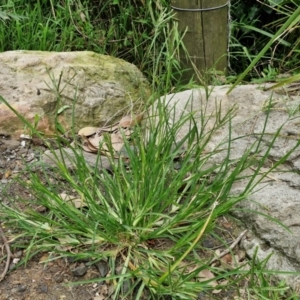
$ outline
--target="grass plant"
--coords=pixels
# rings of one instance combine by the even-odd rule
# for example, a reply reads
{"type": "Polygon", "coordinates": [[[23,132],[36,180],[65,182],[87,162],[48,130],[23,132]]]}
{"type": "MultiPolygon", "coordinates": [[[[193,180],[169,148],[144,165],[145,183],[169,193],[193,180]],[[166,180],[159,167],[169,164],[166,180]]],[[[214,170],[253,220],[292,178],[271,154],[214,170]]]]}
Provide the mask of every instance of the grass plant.
{"type": "MultiPolygon", "coordinates": [[[[167,109],[168,103],[162,100],[157,106],[152,118],[147,121],[146,135],[143,127],[136,127],[131,140],[125,143],[126,158],[111,159],[112,170],[108,171],[104,169],[100,172],[98,166],[90,167],[86,162],[80,150],[74,148],[76,170],[68,170],[64,160],[60,160],[54,172],[56,180],[50,175],[48,166],[41,166],[33,171],[29,168],[29,181],[20,181],[32,196],[32,199],[10,199],[9,206],[1,202],[0,213],[6,228],[18,228],[16,235],[9,238],[15,240],[11,247],[24,249],[26,256],[22,264],[38,253],[52,252],[52,259],[71,256],[75,260],[88,260],[91,265],[103,260],[110,266],[110,276],[103,278],[95,278],[96,282],[106,281],[114,286],[112,298],[127,297],[131,299],[142,299],[146,292],[150,295],[148,299],[164,299],[169,296],[173,299],[196,299],[200,293],[206,294],[213,290],[236,287],[240,281],[251,275],[253,279],[264,272],[254,266],[249,271],[240,266],[230,272],[210,265],[210,258],[206,259],[201,258],[201,239],[207,234],[213,231],[218,218],[228,214],[234,205],[254,192],[255,186],[268,174],[256,179],[280,130],[275,135],[266,153],[260,153],[260,141],[250,146],[239,160],[230,160],[231,138],[208,153],[204,150],[217,129],[227,125],[231,132],[231,120],[234,114],[234,109],[225,114],[216,110],[216,119],[213,128],[208,129],[207,120],[204,107],[202,117],[196,119],[193,113],[181,116],[178,121],[171,122],[174,112],[172,108],[167,109]],[[237,194],[231,194],[231,187],[241,179],[248,179],[248,184],[237,194]],[[79,200],[82,205],[75,207],[71,201],[64,200],[61,195],[62,191],[79,200]],[[177,141],[176,136],[183,126],[189,125],[189,130],[182,140],[177,141]],[[202,270],[210,270],[216,277],[198,280],[202,270]],[[248,177],[242,176],[243,171],[252,166],[256,169],[253,176],[248,177]],[[220,163],[211,163],[215,155],[224,152],[224,160],[220,163]],[[212,287],[212,280],[229,281],[228,285],[212,287]],[[125,282],[130,283],[130,288],[124,292],[125,282]],[[44,212],[37,211],[36,207],[44,207],[44,212]]],[[[35,128],[13,109],[5,100],[1,98],[26,124],[33,132],[35,128]]],[[[293,149],[277,162],[269,171],[285,161],[293,149]]],[[[102,158],[98,155],[98,165],[102,158]]],[[[249,289],[249,294],[255,293],[249,289]]]]}
{"type": "MultiPolygon", "coordinates": [[[[93,280],[106,281],[114,287],[111,299],[141,299],[149,292],[149,299],[196,299],[202,293],[218,298],[210,293],[213,289],[235,289],[242,299],[299,299],[288,291],[288,287],[283,283],[273,284],[271,278],[272,273],[265,270],[264,262],[257,263],[254,259],[248,270],[245,266],[239,266],[230,271],[211,266],[211,258],[202,258],[201,239],[214,231],[218,218],[228,215],[234,205],[255,191],[255,187],[265,176],[288,158],[293,149],[261,176],[261,169],[268,158],[269,151],[280,133],[280,128],[270,143],[268,150],[262,153],[260,147],[263,137],[247,149],[239,160],[231,161],[231,120],[234,114],[233,110],[224,115],[218,107],[214,127],[209,129],[205,108],[200,118],[195,118],[194,114],[182,115],[178,121],[171,122],[175,110],[166,109],[168,103],[162,100],[153,113],[154,118],[147,121],[147,135],[142,127],[136,127],[130,142],[125,143],[126,159],[111,159],[112,170],[99,170],[98,166],[91,167],[86,163],[82,152],[74,148],[76,171],[68,169],[64,160],[60,161],[57,168],[50,172],[48,165],[26,170],[29,177],[28,181],[19,181],[32,195],[32,199],[10,199],[9,205],[1,203],[0,214],[4,226],[19,229],[11,238],[16,240],[11,246],[25,251],[27,257],[20,263],[25,263],[37,253],[50,252],[54,254],[51,259],[62,257],[71,257],[75,260],[88,260],[91,265],[103,260],[109,266],[110,276],[93,280]],[[206,147],[215,132],[225,125],[229,128],[229,139],[207,153],[206,147]],[[248,183],[239,194],[231,194],[231,187],[241,179],[247,179],[248,183]],[[62,191],[79,200],[81,204],[78,208],[62,198],[62,191]],[[198,280],[202,270],[209,270],[216,276],[212,279],[198,280]],[[188,124],[190,130],[179,142],[176,138],[179,131],[188,124]],[[241,174],[251,166],[256,170],[252,176],[246,178],[241,174]],[[225,159],[220,163],[210,163],[222,151],[225,159]],[[245,284],[245,293],[240,293],[240,283],[245,284]],[[216,279],[219,285],[215,288],[210,284],[216,279]],[[36,207],[44,207],[44,212],[37,211],[36,207]],[[26,210],[20,204],[25,204],[26,210]]],[[[182,45],[182,36],[173,23],[173,16],[168,7],[169,1],[104,1],[100,7],[98,1],[7,1],[1,8],[0,19],[0,51],[25,49],[32,50],[59,51],[90,50],[101,53],[117,56],[135,64],[146,74],[153,87],[153,93],[163,94],[183,88],[177,85],[181,70],[177,52],[182,45]]],[[[240,48],[240,41],[236,38],[234,42],[239,50],[233,54],[243,56],[243,73],[238,81],[242,80],[268,49],[264,48],[256,58],[247,45],[240,48]]],[[[285,46],[293,44],[282,35],[299,23],[299,7],[295,13],[286,13],[287,22],[271,39],[267,46],[276,40],[285,46]]],[[[253,12],[251,25],[247,19],[242,27],[246,35],[254,31],[269,38],[271,33],[259,29],[253,12]]],[[[31,133],[43,138],[36,128],[10,107],[22,120],[31,133]]],[[[293,53],[297,53],[297,43],[294,43],[293,53]]],[[[101,159],[99,155],[97,164],[101,166],[101,159]]],[[[9,105],[1,96],[1,101],[9,105]]]]}

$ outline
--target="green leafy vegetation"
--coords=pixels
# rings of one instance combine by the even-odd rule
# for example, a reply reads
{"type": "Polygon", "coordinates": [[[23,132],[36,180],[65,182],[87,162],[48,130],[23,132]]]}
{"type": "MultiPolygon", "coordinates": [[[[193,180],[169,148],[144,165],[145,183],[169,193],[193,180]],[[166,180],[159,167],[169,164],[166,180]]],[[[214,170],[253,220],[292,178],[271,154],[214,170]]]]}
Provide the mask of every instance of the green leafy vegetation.
{"type": "MultiPolygon", "coordinates": [[[[88,0],[44,1],[31,1],[18,0],[14,1],[5,1],[0,8],[0,51],[17,50],[72,51],[81,51],[86,50],[118,57],[135,64],[148,78],[156,90],[163,84],[169,90],[180,89],[180,64],[178,52],[180,48],[184,48],[182,41],[183,33],[179,33],[175,24],[169,0],[143,1],[102,1],[100,5],[98,1],[88,0]]],[[[230,13],[231,17],[230,24],[231,29],[229,50],[230,64],[228,80],[232,80],[249,66],[269,41],[273,39],[272,43],[251,70],[245,79],[250,80],[254,79],[275,80],[279,74],[287,72],[294,74],[299,72],[299,55],[300,51],[299,28],[299,17],[278,36],[278,31],[294,12],[300,1],[249,1],[235,0],[231,2],[230,13]]]]}
{"type": "Polygon", "coordinates": [[[98,1],[81,1],[77,0],[55,1],[29,1],[18,0],[14,1],[7,1],[7,4],[2,6],[0,17],[6,22],[0,22],[0,52],[11,50],[73,51],[90,51],[115,56],[135,64],[148,78],[155,89],[162,85],[170,90],[180,78],[180,69],[177,52],[180,46],[184,47],[176,26],[172,20],[173,13],[170,9],[167,1],[103,1],[100,6],[98,1]],[[19,14],[23,19],[13,17],[19,14]]]}
{"type": "Polygon", "coordinates": [[[298,7],[291,15],[282,26],[263,48],[257,56],[252,60],[250,64],[243,72],[243,73],[238,76],[237,80],[234,84],[229,90],[228,93],[247,75],[268,50],[269,48],[278,37],[283,33],[290,28],[294,26],[293,24],[298,23],[300,22],[300,7],[298,7]]]}
{"type": "MultiPolygon", "coordinates": [[[[37,253],[54,252],[53,260],[59,257],[72,257],[75,261],[88,260],[91,265],[103,260],[109,265],[110,275],[101,279],[114,284],[113,298],[141,299],[147,290],[150,299],[196,299],[201,293],[220,300],[223,296],[212,295],[213,290],[222,291],[233,289],[239,299],[298,299],[282,281],[276,285],[272,281],[272,273],[265,270],[266,261],[259,262],[255,259],[248,265],[247,261],[229,270],[212,265],[213,256],[203,257],[205,250],[200,241],[208,234],[213,234],[223,241],[215,232],[219,218],[228,215],[234,205],[251,194],[258,183],[256,179],[279,132],[279,130],[259,162],[256,158],[260,142],[251,146],[238,161],[230,161],[231,139],[206,154],[205,147],[219,127],[228,126],[229,131],[234,110],[222,117],[219,111],[213,128],[208,129],[206,117],[196,120],[192,113],[171,124],[172,112],[165,109],[166,102],[161,101],[147,124],[147,136],[144,127],[136,126],[129,142],[125,141],[126,159],[110,159],[112,170],[99,170],[96,166],[92,168],[86,163],[82,153],[74,148],[76,171],[68,169],[64,161],[59,162],[57,169],[50,171],[47,166],[26,170],[29,180],[20,182],[32,195],[32,199],[10,199],[9,205],[1,202],[0,215],[5,225],[17,229],[11,234],[15,241],[11,246],[25,251],[27,257],[20,263],[25,263],[37,253]],[[231,194],[231,186],[242,179],[247,179],[249,184],[237,195],[231,194]],[[176,141],[177,132],[187,124],[191,128],[182,141],[176,141]],[[226,153],[223,163],[210,165],[210,160],[221,151],[226,153]],[[252,166],[257,170],[252,177],[243,177],[243,171],[252,166]],[[124,292],[124,283],[130,281],[130,289],[124,292]],[[67,193],[68,198],[62,197],[62,191],[67,193]],[[202,130],[198,130],[197,124],[201,124],[202,130]],[[44,211],[38,211],[36,207],[42,207],[44,211]]],[[[53,1],[32,1],[14,0],[2,4],[0,12],[0,51],[14,50],[73,51],[87,50],[119,57],[135,64],[146,75],[152,86],[154,94],[165,94],[180,90],[180,66],[178,51],[183,48],[182,33],[178,32],[168,1],[102,1],[81,1],[77,0],[53,1]]],[[[264,1],[265,5],[251,1],[236,0],[231,3],[232,24],[230,54],[231,74],[234,80],[241,73],[237,83],[245,78],[249,80],[256,79],[275,80],[280,72],[298,73],[299,67],[299,15],[295,9],[296,3],[291,1],[264,1]],[[262,24],[267,19],[269,24],[262,24]]],[[[19,115],[32,135],[41,136],[35,129],[40,117],[35,117],[34,124],[30,124],[19,115]]],[[[291,153],[287,153],[269,172],[285,161],[291,153]]],[[[62,106],[57,113],[70,108],[62,106]]],[[[57,131],[64,131],[57,123],[57,131]]],[[[98,156],[99,166],[102,159],[98,156]]]]}
{"type": "Polygon", "coordinates": [[[295,15],[295,19],[279,34],[279,30],[286,24],[299,6],[299,1],[271,1],[267,0],[261,1],[248,1],[236,0],[231,2],[231,34],[230,57],[231,70],[233,74],[239,74],[244,72],[251,63],[253,64],[245,79],[249,80],[259,78],[269,81],[275,80],[278,75],[284,73],[299,73],[300,67],[300,63],[299,55],[300,51],[299,28],[300,19],[299,13],[295,15]],[[272,41],[262,54],[262,51],[271,39],[272,41]],[[257,57],[260,58],[254,63],[257,57]]]}
{"type": "MultiPolygon", "coordinates": [[[[221,114],[220,108],[216,106],[216,120],[212,128],[208,128],[205,112],[199,119],[195,119],[193,113],[182,115],[178,121],[170,122],[174,113],[172,108],[166,109],[167,104],[163,99],[148,118],[146,127],[136,126],[130,140],[124,139],[126,156],[118,159],[110,158],[111,170],[99,169],[97,165],[92,167],[87,164],[80,150],[73,147],[75,171],[67,168],[64,160],[58,159],[58,168],[50,172],[48,166],[36,166],[33,172],[30,167],[27,171],[28,181],[19,181],[32,196],[30,199],[10,199],[9,204],[1,203],[0,214],[6,225],[15,229],[10,238],[16,240],[12,247],[25,250],[26,256],[21,263],[27,262],[36,253],[52,252],[52,259],[71,257],[75,260],[86,260],[92,265],[100,261],[105,261],[110,267],[110,276],[95,279],[96,282],[103,281],[114,284],[113,299],[126,296],[132,299],[141,299],[146,292],[150,293],[148,299],[162,299],[166,296],[176,299],[196,299],[200,293],[213,296],[212,291],[224,291],[229,288],[234,290],[236,295],[240,294],[239,283],[249,277],[251,281],[243,290],[249,294],[249,299],[262,293],[267,300],[268,295],[278,295],[278,299],[287,299],[288,288],[282,282],[279,288],[269,288],[262,262],[257,268],[254,262],[251,268],[245,268],[246,261],[229,271],[212,265],[213,256],[203,257],[204,248],[199,241],[207,234],[214,231],[218,219],[222,216],[227,215],[234,205],[251,194],[258,183],[289,156],[293,149],[259,178],[257,178],[280,131],[276,133],[264,155],[260,153],[260,140],[251,146],[240,159],[232,161],[230,155],[232,142],[229,135],[229,141],[218,145],[207,154],[205,148],[216,131],[224,126],[230,127],[234,109],[225,114],[221,114]],[[232,185],[242,179],[249,181],[239,193],[231,194],[232,185]],[[225,159],[220,163],[212,163],[214,156],[221,152],[225,152],[225,159]],[[183,126],[189,126],[188,132],[179,142],[176,138],[183,126]],[[243,171],[252,166],[257,170],[250,176],[243,176],[243,171]],[[131,283],[131,287],[124,295],[123,286],[126,281],[131,283]],[[258,153],[263,156],[260,160],[256,159],[258,153]],[[263,288],[257,288],[258,282],[263,288]],[[201,131],[196,125],[201,124],[201,131]]],[[[25,123],[33,132],[35,128],[13,109],[5,100],[1,98],[25,123]]],[[[98,155],[98,164],[101,165],[101,159],[98,155]]],[[[218,240],[222,241],[221,235],[218,240]]]]}

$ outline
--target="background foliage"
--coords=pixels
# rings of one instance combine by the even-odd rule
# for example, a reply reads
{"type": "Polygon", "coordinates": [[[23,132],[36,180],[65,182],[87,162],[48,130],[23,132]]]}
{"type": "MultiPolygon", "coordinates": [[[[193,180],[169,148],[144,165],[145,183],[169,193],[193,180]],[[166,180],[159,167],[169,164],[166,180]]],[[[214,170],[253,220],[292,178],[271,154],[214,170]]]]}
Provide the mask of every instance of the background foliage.
{"type": "MultiPolygon", "coordinates": [[[[179,47],[182,47],[180,35],[174,26],[170,4],[170,0],[133,0],[129,1],[111,0],[61,0],[57,1],[49,0],[28,1],[20,0],[7,0],[0,8],[0,51],[24,49],[31,50],[56,51],[76,51],[89,50],[118,57],[135,64],[148,78],[155,88],[164,82],[169,90],[177,86],[181,69],[177,53],[179,47]]],[[[229,75],[234,76],[243,72],[269,40],[289,17],[300,3],[300,0],[231,0],[231,20],[230,61],[229,75]]],[[[269,80],[275,79],[278,74],[286,72],[298,73],[300,66],[299,60],[300,52],[300,31],[298,22],[289,28],[272,46],[249,75],[247,79],[263,78],[269,80]]]]}
{"type": "MultiPolygon", "coordinates": [[[[231,26],[231,38],[230,56],[231,70],[232,74],[237,74],[243,72],[256,56],[286,21],[300,4],[299,0],[294,1],[272,0],[255,1],[247,0],[232,0],[231,15],[232,19],[231,26]]],[[[266,53],[259,63],[249,75],[248,79],[261,77],[272,80],[280,73],[288,72],[295,73],[299,73],[300,63],[300,30],[299,21],[288,28],[272,46],[266,53]]]]}
{"type": "Polygon", "coordinates": [[[23,49],[28,50],[59,51],[80,51],[87,50],[118,57],[135,64],[148,78],[155,85],[160,82],[169,82],[170,78],[165,77],[169,67],[172,66],[174,77],[179,66],[173,55],[173,48],[177,48],[180,38],[174,34],[174,28],[170,26],[172,13],[168,7],[168,1],[125,1],[65,0],[55,1],[44,0],[32,1],[16,0],[7,2],[2,7],[2,18],[5,22],[0,23],[0,51],[15,50],[23,49]],[[18,19],[14,16],[23,16],[18,19]]]}

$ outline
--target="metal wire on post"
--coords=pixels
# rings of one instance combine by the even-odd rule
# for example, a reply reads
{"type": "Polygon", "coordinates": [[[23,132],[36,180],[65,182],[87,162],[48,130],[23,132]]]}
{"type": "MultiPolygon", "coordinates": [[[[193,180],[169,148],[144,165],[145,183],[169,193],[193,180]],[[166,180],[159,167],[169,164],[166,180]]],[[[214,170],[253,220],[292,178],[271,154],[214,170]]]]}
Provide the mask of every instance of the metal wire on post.
{"type": "Polygon", "coordinates": [[[206,11],[210,11],[220,9],[225,7],[229,5],[229,1],[223,5],[209,8],[200,8],[194,9],[182,8],[176,7],[172,5],[171,6],[172,9],[180,11],[198,12],[206,11]]]}

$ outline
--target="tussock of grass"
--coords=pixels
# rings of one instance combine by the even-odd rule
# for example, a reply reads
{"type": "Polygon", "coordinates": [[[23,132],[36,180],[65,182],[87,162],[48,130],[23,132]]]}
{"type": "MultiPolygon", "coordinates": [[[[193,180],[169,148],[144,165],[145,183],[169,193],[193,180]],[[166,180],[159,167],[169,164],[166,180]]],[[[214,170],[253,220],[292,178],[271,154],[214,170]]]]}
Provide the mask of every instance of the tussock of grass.
{"type": "MultiPolygon", "coordinates": [[[[248,196],[258,182],[253,180],[268,157],[268,150],[259,163],[253,158],[260,150],[257,144],[251,146],[239,161],[231,162],[230,158],[231,140],[223,150],[226,154],[223,163],[212,165],[208,163],[215,154],[219,152],[218,147],[207,154],[204,150],[211,137],[218,129],[226,124],[230,127],[232,115],[227,114],[224,119],[219,119],[212,129],[205,128],[205,120],[195,120],[192,114],[184,116],[174,123],[170,123],[172,110],[166,110],[166,103],[162,102],[157,106],[155,121],[150,118],[147,125],[148,135],[144,135],[144,128],[136,127],[130,142],[125,142],[126,159],[111,160],[112,171],[100,170],[96,166],[92,168],[86,164],[80,151],[73,149],[75,156],[76,171],[68,170],[62,160],[55,171],[57,180],[53,181],[46,165],[35,172],[30,171],[30,179],[24,184],[33,196],[29,203],[26,199],[15,201],[11,198],[11,205],[1,205],[0,212],[5,222],[5,226],[19,229],[16,246],[26,249],[25,263],[33,255],[40,252],[49,252],[56,253],[56,258],[73,256],[76,260],[89,259],[92,264],[104,259],[109,263],[112,277],[95,280],[111,280],[115,282],[114,299],[122,295],[122,288],[124,281],[129,280],[133,284],[127,295],[139,300],[145,288],[157,297],[170,296],[175,299],[196,299],[199,293],[211,290],[210,279],[200,282],[197,277],[200,271],[210,269],[219,281],[227,279],[233,287],[241,280],[250,274],[258,275],[254,267],[249,271],[238,268],[229,272],[210,266],[209,261],[201,259],[199,242],[205,233],[213,231],[215,222],[221,216],[226,215],[235,204],[248,196]],[[232,185],[241,179],[241,173],[252,165],[258,170],[249,180],[243,191],[234,195],[230,193],[232,185]],[[60,194],[62,187],[71,195],[80,199],[84,205],[77,208],[70,202],[65,201],[60,194]],[[183,126],[189,126],[190,130],[180,142],[176,141],[177,133],[183,126]],[[19,208],[19,201],[24,201],[28,209],[24,210],[19,208]],[[36,211],[36,207],[45,207],[45,212],[36,211]],[[197,125],[199,121],[204,127],[199,131],[197,125]],[[166,242],[166,246],[162,247],[160,241],[166,242]],[[121,272],[116,271],[121,266],[121,272]]],[[[288,153],[278,164],[282,162],[288,157],[288,153]]]]}

